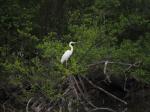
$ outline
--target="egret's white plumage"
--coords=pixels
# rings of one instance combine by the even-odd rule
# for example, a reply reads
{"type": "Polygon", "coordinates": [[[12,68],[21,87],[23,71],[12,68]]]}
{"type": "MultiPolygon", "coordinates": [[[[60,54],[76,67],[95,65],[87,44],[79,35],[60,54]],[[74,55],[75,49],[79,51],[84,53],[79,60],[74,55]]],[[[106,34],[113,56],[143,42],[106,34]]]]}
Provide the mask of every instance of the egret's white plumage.
{"type": "Polygon", "coordinates": [[[67,50],[63,55],[61,59],[61,63],[63,64],[65,60],[66,62],[72,54],[72,51],[71,50],[67,50]]]}
{"type": "Polygon", "coordinates": [[[66,51],[65,52],[62,56],[61,61],[62,65],[66,60],[66,64],[68,60],[69,59],[73,52],[73,48],[72,44],[77,43],[75,42],[71,42],[70,41],[69,46],[71,49],[66,51]]]}

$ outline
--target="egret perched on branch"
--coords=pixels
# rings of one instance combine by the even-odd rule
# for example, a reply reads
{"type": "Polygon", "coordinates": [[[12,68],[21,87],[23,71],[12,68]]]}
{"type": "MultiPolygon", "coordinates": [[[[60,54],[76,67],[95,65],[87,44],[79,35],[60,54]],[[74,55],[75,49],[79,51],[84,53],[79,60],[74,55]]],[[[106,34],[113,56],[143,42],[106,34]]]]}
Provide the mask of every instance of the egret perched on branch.
{"type": "Polygon", "coordinates": [[[62,65],[66,60],[66,65],[67,67],[67,62],[70,57],[71,56],[73,52],[73,48],[72,44],[75,44],[77,42],[72,42],[72,40],[69,44],[69,47],[72,49],[65,51],[65,52],[62,56],[61,61],[62,65]]]}

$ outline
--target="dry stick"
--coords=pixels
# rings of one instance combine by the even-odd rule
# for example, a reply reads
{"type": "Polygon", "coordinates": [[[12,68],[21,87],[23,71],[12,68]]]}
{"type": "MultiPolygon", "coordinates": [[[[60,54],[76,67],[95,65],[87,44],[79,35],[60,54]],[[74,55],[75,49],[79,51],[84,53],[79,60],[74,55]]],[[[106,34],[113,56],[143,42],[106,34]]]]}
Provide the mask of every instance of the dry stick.
{"type": "Polygon", "coordinates": [[[76,84],[78,89],[83,97],[84,100],[93,107],[96,108],[96,106],[89,101],[88,100],[84,95],[83,91],[82,90],[79,85],[74,76],[73,76],[75,83],[76,84]]]}
{"type": "Polygon", "coordinates": [[[128,69],[130,69],[134,66],[138,64],[139,63],[134,63],[136,64],[130,65],[126,70],[125,68],[124,74],[125,78],[124,87],[124,91],[127,91],[126,86],[127,79],[126,72],[130,70],[128,69]]]}
{"type": "Polygon", "coordinates": [[[87,98],[85,98],[84,94],[79,85],[74,76],[73,77],[73,78],[78,89],[83,97],[84,100],[93,107],[95,108],[96,106],[89,101],[88,102],[87,98]]]}
{"type": "Polygon", "coordinates": [[[88,67],[95,66],[96,65],[105,63],[105,61],[99,61],[101,62],[92,63],[94,64],[89,64],[88,67]]]}
{"type": "Polygon", "coordinates": [[[38,98],[38,99],[31,107],[34,111],[39,112],[42,110],[43,102],[42,103],[43,98],[41,97],[38,98]]]}
{"type": "MultiPolygon", "coordinates": [[[[53,105],[47,109],[47,112],[49,112],[57,105],[59,100],[55,101],[53,105]]],[[[61,98],[66,95],[67,95],[68,91],[69,93],[71,89],[70,86],[69,86],[62,95],[63,96],[59,98],[61,98]]]]}
{"type": "Polygon", "coordinates": [[[47,109],[47,112],[50,112],[58,103],[58,101],[55,101],[53,105],[47,109]]]}
{"type": "MultiPolygon", "coordinates": [[[[73,89],[74,92],[77,99],[77,101],[81,100],[80,96],[79,96],[77,91],[75,87],[74,80],[73,82],[71,76],[70,75],[69,82],[70,80],[70,85],[73,89]]],[[[72,108],[69,108],[70,107],[72,106],[70,105],[69,107],[69,102],[68,104],[68,109],[69,112],[72,111],[70,109],[72,108]]]]}
{"type": "MultiPolygon", "coordinates": [[[[70,76],[70,81],[72,85],[72,87],[75,93],[76,97],[78,101],[82,101],[79,95],[78,94],[77,90],[75,86],[75,84],[73,80],[72,81],[70,76]]],[[[86,111],[87,108],[84,103],[81,102],[81,103],[84,107],[86,111]]]]}
{"type": "Polygon", "coordinates": [[[32,104],[31,108],[33,109],[37,106],[35,105],[38,105],[39,101],[37,100],[32,104]]]}
{"type": "Polygon", "coordinates": [[[71,78],[71,75],[70,77],[70,82],[74,91],[78,101],[79,99],[80,101],[80,98],[77,91],[75,87],[75,85],[71,78]]]}
{"type": "MultiPolygon", "coordinates": [[[[106,110],[112,112],[116,112],[112,109],[108,108],[103,108],[95,106],[90,100],[89,102],[87,98],[85,98],[84,94],[79,85],[74,76],[73,77],[75,82],[78,88],[84,99],[84,100],[94,108],[98,110],[106,110]]],[[[94,109],[93,108],[93,110],[94,110],[94,109]]]]}
{"type": "MultiPolygon", "coordinates": [[[[59,100],[55,101],[53,105],[49,108],[48,107],[47,111],[48,112],[52,109],[57,105],[59,100]]],[[[32,99],[33,101],[33,97],[31,98],[30,98],[27,104],[26,108],[26,112],[30,112],[28,110],[29,104],[31,101],[32,99]]],[[[63,96],[65,96],[71,89],[72,88],[67,88],[65,92],[64,91],[63,96]]],[[[38,101],[37,101],[31,106],[36,107],[34,106],[38,104],[38,101]]],[[[38,108],[40,106],[39,104],[38,108]]]]}
{"type": "Polygon", "coordinates": [[[109,62],[111,61],[108,62],[108,60],[106,61],[101,61],[94,64],[87,65],[89,66],[87,67],[94,66],[100,64],[104,64],[102,63],[106,64],[104,66],[104,71],[103,69],[105,76],[106,74],[106,78],[110,83],[111,81],[107,73],[106,72],[107,67],[108,63],[109,63],[114,64],[118,64],[122,65],[129,66],[124,72],[125,73],[125,77],[124,90],[126,91],[127,90],[126,87],[126,83],[127,79],[126,74],[125,72],[130,70],[128,69],[131,69],[133,67],[138,67],[141,62],[142,61],[137,62],[133,64],[131,64],[120,62],[109,62]]]}
{"type": "Polygon", "coordinates": [[[2,105],[3,109],[4,112],[6,111],[5,103],[6,105],[7,103],[7,102],[11,99],[6,100],[2,105]]]}
{"type": "Polygon", "coordinates": [[[117,112],[109,108],[96,108],[89,111],[90,112],[91,112],[99,110],[106,110],[112,112],[117,112]]]}
{"type": "Polygon", "coordinates": [[[26,112],[30,112],[28,110],[29,104],[33,98],[32,96],[28,101],[27,105],[26,106],[26,112]]]}
{"type": "Polygon", "coordinates": [[[65,96],[71,89],[69,86],[62,95],[65,96]]]}
{"type": "Polygon", "coordinates": [[[59,112],[62,112],[62,108],[59,104],[59,112]]]}
{"type": "Polygon", "coordinates": [[[4,102],[3,107],[4,112],[5,112],[5,104],[4,102]]]}
{"type": "MultiPolygon", "coordinates": [[[[137,62],[133,64],[126,63],[120,62],[113,62],[109,61],[108,64],[110,63],[111,64],[116,64],[129,66],[135,66],[133,67],[139,66],[137,65],[141,62],[137,62]]],[[[106,62],[107,61],[101,61],[93,64],[89,64],[88,67],[93,66],[100,64],[102,64],[106,62]]]]}
{"type": "Polygon", "coordinates": [[[83,91],[86,95],[87,93],[87,91],[83,82],[81,78],[81,77],[78,76],[78,78],[83,89],[83,91]]]}
{"type": "Polygon", "coordinates": [[[58,103],[60,99],[62,99],[63,96],[67,95],[67,93],[71,90],[70,86],[69,86],[62,95],[62,97],[61,97],[56,101],[55,101],[53,105],[47,109],[47,112],[50,112],[58,103]]]}
{"type": "MultiPolygon", "coordinates": [[[[82,96],[82,95],[84,100],[86,100],[86,99],[81,89],[76,81],[76,80],[74,76],[72,76],[74,80],[75,83],[82,96]]],[[[80,103],[82,104],[86,112],[87,111],[88,112],[89,111],[89,108],[82,102],[81,98],[79,97],[80,98],[79,100],[81,101],[80,103]]],[[[76,90],[76,93],[79,96],[77,90],[76,90],[76,87],[73,88],[76,90]]],[[[75,85],[74,85],[75,86],[75,85]]],[[[87,102],[88,102],[88,101],[87,102]]]]}
{"type": "Polygon", "coordinates": [[[106,74],[107,67],[108,63],[108,61],[105,61],[104,70],[104,74],[106,74]]]}
{"type": "Polygon", "coordinates": [[[42,109],[43,103],[42,102],[36,107],[35,108],[34,110],[37,112],[40,112],[42,109]]]}
{"type": "Polygon", "coordinates": [[[107,66],[109,62],[110,61],[105,61],[104,67],[104,71],[103,69],[105,76],[106,74],[106,78],[110,84],[111,82],[110,77],[107,73],[107,66]]]}
{"type": "Polygon", "coordinates": [[[125,71],[124,73],[124,77],[125,75],[124,82],[124,91],[128,91],[126,87],[127,81],[127,77],[125,71]]]}
{"type": "Polygon", "coordinates": [[[84,94],[77,81],[75,77],[73,76],[72,76],[75,83],[78,89],[83,96],[84,96],[84,94]]]}
{"type": "Polygon", "coordinates": [[[85,98],[84,94],[77,81],[75,77],[73,76],[74,81],[79,91],[84,98],[85,98]]]}
{"type": "Polygon", "coordinates": [[[76,91],[76,95],[78,98],[76,99],[81,101],[80,102],[83,106],[86,111],[88,111],[88,107],[84,104],[79,96],[75,87],[74,86],[75,93],[76,91]]]}
{"type": "Polygon", "coordinates": [[[121,112],[127,112],[128,108],[127,107],[121,112]]]}
{"type": "Polygon", "coordinates": [[[108,95],[121,102],[125,104],[127,104],[127,102],[121,99],[114,95],[102,88],[94,84],[93,83],[93,82],[89,80],[85,77],[82,78],[86,79],[94,88],[100,89],[98,90],[102,91],[108,95]]]}

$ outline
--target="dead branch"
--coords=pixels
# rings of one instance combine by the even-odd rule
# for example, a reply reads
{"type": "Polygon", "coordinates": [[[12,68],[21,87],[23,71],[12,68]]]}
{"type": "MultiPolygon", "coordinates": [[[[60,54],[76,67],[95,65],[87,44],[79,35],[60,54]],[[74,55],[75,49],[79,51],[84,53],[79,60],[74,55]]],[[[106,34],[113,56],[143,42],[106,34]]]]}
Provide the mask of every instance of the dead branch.
{"type": "Polygon", "coordinates": [[[89,101],[83,92],[83,91],[80,87],[75,77],[73,75],[73,78],[78,89],[81,94],[82,98],[90,105],[95,108],[96,106],[92,103],[90,102],[92,101],[89,101]]]}
{"type": "Polygon", "coordinates": [[[87,91],[83,82],[81,78],[81,77],[78,76],[79,81],[83,90],[84,93],[87,94],[87,91]]]}
{"type": "Polygon", "coordinates": [[[110,84],[111,82],[110,77],[107,72],[107,64],[108,66],[109,61],[105,61],[104,66],[104,71],[103,69],[105,76],[106,74],[106,78],[110,84]]]}
{"type": "Polygon", "coordinates": [[[29,105],[29,104],[33,98],[32,96],[28,101],[27,105],[26,106],[26,112],[30,112],[28,111],[29,105]]]}
{"type": "Polygon", "coordinates": [[[68,105],[68,111],[71,112],[72,112],[72,102],[73,101],[69,100],[68,105]]]}
{"type": "Polygon", "coordinates": [[[105,61],[104,70],[104,74],[106,74],[107,66],[109,61],[105,61]]]}
{"type": "Polygon", "coordinates": [[[3,105],[3,112],[5,112],[5,102],[3,105]]]}
{"type": "Polygon", "coordinates": [[[74,80],[75,84],[77,87],[77,88],[83,97],[84,97],[84,95],[83,91],[80,87],[78,83],[78,82],[74,76],[72,76],[73,80],[74,80]]]}
{"type": "Polygon", "coordinates": [[[34,108],[35,112],[40,112],[42,109],[42,105],[44,104],[40,103],[37,107],[34,108]]]}
{"type": "MultiPolygon", "coordinates": [[[[79,90],[82,95],[84,100],[95,109],[91,109],[94,111],[95,110],[107,110],[111,112],[116,112],[112,109],[108,108],[103,108],[95,106],[91,101],[87,99],[87,98],[80,87],[75,77],[73,75],[73,78],[79,90]]],[[[88,110],[89,110],[89,109],[88,108],[88,110]]]]}
{"type": "Polygon", "coordinates": [[[121,99],[114,95],[102,88],[96,85],[91,81],[89,80],[85,77],[82,77],[87,80],[88,83],[89,81],[89,85],[90,84],[95,88],[101,91],[102,91],[113,98],[125,104],[127,104],[127,102],[121,99]]]}
{"type": "Polygon", "coordinates": [[[62,107],[63,106],[59,105],[59,112],[62,112],[62,107]]]}
{"type": "Polygon", "coordinates": [[[70,84],[74,92],[77,99],[77,100],[81,100],[80,96],[79,95],[75,86],[75,84],[73,80],[72,81],[72,76],[70,76],[69,81],[70,79],[70,84]]]}
{"type": "Polygon", "coordinates": [[[67,93],[72,89],[69,88],[68,87],[62,95],[64,96],[68,94],[67,93]]]}
{"type": "Polygon", "coordinates": [[[108,62],[106,61],[102,60],[104,61],[97,62],[93,64],[89,64],[88,67],[95,66],[101,64],[105,64],[107,62],[107,64],[116,64],[123,65],[127,66],[138,67],[141,62],[142,61],[137,62],[133,64],[121,62],[117,62],[109,61],[108,62]]]}
{"type": "Polygon", "coordinates": [[[46,112],[51,112],[52,109],[58,104],[58,100],[56,101],[55,101],[53,105],[46,110],[46,112]]]}
{"type": "Polygon", "coordinates": [[[112,109],[108,108],[95,108],[89,111],[90,112],[101,110],[106,110],[110,112],[117,112],[112,109]]]}
{"type": "Polygon", "coordinates": [[[124,86],[124,90],[127,91],[126,87],[126,83],[127,79],[126,72],[128,71],[133,67],[139,67],[139,66],[141,62],[142,61],[135,62],[134,64],[119,62],[115,62],[106,60],[105,62],[104,60],[93,64],[88,65],[88,67],[95,66],[100,64],[104,64],[104,66],[103,71],[106,76],[106,78],[110,84],[111,82],[110,77],[107,72],[107,65],[110,64],[116,64],[121,65],[128,66],[127,69],[126,68],[124,72],[125,76],[125,81],[124,86]]]}

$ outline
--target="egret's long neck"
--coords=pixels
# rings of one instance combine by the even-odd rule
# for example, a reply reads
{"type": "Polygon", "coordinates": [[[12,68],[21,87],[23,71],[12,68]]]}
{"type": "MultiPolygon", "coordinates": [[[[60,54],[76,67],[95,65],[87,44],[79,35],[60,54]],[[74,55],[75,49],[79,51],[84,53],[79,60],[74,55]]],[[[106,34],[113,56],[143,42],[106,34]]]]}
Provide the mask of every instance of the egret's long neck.
{"type": "Polygon", "coordinates": [[[73,47],[70,43],[69,46],[70,47],[72,52],[73,52],[73,47]]]}

